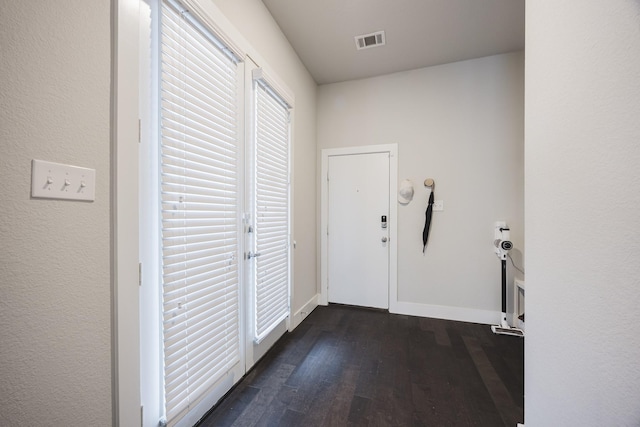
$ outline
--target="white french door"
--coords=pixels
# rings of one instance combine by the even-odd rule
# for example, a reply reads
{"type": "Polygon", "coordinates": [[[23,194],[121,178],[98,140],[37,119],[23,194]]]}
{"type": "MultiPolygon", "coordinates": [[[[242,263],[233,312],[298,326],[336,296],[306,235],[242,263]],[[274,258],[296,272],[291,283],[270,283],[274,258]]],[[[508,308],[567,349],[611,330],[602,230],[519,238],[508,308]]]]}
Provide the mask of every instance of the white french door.
{"type": "Polygon", "coordinates": [[[252,106],[250,114],[252,123],[250,141],[247,151],[247,204],[249,210],[246,216],[247,246],[246,256],[247,264],[247,283],[250,290],[250,317],[246,357],[247,370],[287,331],[290,312],[290,137],[291,100],[280,94],[260,68],[254,68],[246,80],[252,89],[248,104],[252,106]]]}
{"type": "Polygon", "coordinates": [[[292,101],[254,63],[244,54],[226,45],[214,30],[207,13],[199,8],[199,0],[142,0],[141,4],[140,31],[141,58],[140,87],[141,138],[140,143],[140,250],[141,376],[142,426],[190,426],[199,420],[247,371],[288,328],[290,294],[290,122],[292,101]]]}
{"type": "Polygon", "coordinates": [[[160,5],[159,22],[159,137],[160,149],[159,192],[161,260],[164,407],[167,425],[192,425],[213,405],[244,372],[241,354],[241,293],[240,260],[242,256],[240,165],[242,140],[238,94],[242,79],[238,65],[240,61],[212,39],[212,34],[178,2],[163,0],[160,5]]]}

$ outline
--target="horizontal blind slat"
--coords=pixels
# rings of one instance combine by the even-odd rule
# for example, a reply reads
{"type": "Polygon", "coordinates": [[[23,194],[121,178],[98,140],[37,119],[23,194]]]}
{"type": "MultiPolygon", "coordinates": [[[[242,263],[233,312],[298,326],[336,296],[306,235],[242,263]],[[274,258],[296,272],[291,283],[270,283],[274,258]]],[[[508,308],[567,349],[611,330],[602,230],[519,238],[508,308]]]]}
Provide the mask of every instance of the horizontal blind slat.
{"type": "Polygon", "coordinates": [[[289,181],[289,160],[288,111],[279,103],[259,84],[256,88],[256,108],[257,112],[256,135],[256,181],[255,185],[256,197],[256,248],[261,254],[256,263],[256,297],[255,332],[258,339],[271,330],[289,311],[289,181]]]}

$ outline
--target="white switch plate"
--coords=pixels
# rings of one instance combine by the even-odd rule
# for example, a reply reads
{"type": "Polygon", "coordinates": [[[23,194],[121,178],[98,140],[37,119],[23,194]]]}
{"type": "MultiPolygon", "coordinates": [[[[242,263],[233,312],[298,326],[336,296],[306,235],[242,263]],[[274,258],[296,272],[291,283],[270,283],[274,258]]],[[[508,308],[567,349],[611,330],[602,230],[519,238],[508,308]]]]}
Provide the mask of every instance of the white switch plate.
{"type": "Polygon", "coordinates": [[[433,207],[433,211],[443,211],[444,209],[444,204],[443,200],[434,200],[433,207]]]}
{"type": "Polygon", "coordinates": [[[35,198],[45,198],[74,200],[95,201],[95,169],[86,168],[75,166],[56,163],[33,159],[32,162],[32,177],[31,196],[35,198]]]}

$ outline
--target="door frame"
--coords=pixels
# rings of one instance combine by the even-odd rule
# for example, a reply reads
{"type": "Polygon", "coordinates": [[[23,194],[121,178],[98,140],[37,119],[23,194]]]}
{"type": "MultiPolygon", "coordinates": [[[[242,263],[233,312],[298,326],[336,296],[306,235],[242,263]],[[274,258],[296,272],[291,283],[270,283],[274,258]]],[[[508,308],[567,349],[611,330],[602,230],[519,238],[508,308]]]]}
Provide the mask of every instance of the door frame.
{"type": "Polygon", "coordinates": [[[111,72],[112,77],[111,92],[111,138],[110,169],[111,279],[112,305],[111,309],[112,387],[112,424],[117,427],[138,425],[141,418],[140,375],[139,286],[138,214],[139,199],[138,190],[138,154],[139,56],[139,19],[140,7],[139,0],[113,0],[111,6],[112,31],[111,72]]]}
{"type": "Polygon", "coordinates": [[[320,226],[320,292],[319,305],[328,305],[328,243],[327,239],[328,225],[328,175],[329,157],[338,156],[380,153],[389,153],[389,217],[388,221],[389,237],[389,312],[397,312],[398,299],[397,292],[397,221],[398,213],[396,197],[396,192],[398,180],[398,148],[397,143],[389,144],[373,145],[325,149],[321,149],[321,172],[320,176],[321,198],[320,205],[321,209],[320,226]]]}

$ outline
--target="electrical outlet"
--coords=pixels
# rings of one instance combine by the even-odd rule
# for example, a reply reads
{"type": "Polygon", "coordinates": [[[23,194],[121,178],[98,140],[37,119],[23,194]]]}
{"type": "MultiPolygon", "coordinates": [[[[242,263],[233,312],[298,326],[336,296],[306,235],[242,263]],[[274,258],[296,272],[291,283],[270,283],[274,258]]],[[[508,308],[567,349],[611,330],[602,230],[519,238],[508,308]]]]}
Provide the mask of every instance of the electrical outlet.
{"type": "Polygon", "coordinates": [[[433,211],[443,211],[444,209],[444,204],[443,200],[434,200],[433,207],[433,211]]]}

